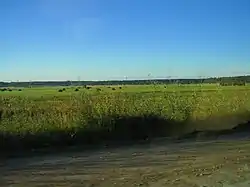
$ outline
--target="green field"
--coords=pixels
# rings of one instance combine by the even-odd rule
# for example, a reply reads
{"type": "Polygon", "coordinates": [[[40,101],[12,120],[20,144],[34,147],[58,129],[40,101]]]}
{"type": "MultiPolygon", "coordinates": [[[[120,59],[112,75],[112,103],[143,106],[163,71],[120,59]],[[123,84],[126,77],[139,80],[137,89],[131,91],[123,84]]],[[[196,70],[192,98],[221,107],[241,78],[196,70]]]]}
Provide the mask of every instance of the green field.
{"type": "Polygon", "coordinates": [[[161,136],[169,136],[178,135],[195,129],[193,128],[202,129],[227,128],[249,120],[250,106],[250,86],[220,86],[213,84],[191,85],[158,85],[132,86],[128,85],[114,86],[90,86],[90,89],[79,87],[79,91],[75,91],[76,87],[48,87],[24,88],[8,88],[13,91],[0,91],[0,146],[1,150],[18,150],[38,148],[52,146],[59,146],[79,144],[93,144],[111,140],[119,141],[128,140],[138,140],[161,136]],[[66,91],[58,92],[64,88],[66,91]]]}

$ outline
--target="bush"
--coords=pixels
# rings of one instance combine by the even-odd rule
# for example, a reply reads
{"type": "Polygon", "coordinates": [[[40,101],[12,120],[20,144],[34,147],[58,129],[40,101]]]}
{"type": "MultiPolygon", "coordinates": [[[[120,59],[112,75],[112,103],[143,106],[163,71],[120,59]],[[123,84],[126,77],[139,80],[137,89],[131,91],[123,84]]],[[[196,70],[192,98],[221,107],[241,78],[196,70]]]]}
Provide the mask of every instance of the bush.
{"type": "Polygon", "coordinates": [[[112,90],[117,90],[114,88],[112,88],[112,90]]]}
{"type": "Polygon", "coordinates": [[[247,84],[243,81],[236,81],[232,82],[220,82],[220,86],[244,86],[247,84]]]}
{"type": "Polygon", "coordinates": [[[57,91],[59,92],[63,92],[63,90],[61,89],[59,90],[57,91]]]}
{"type": "Polygon", "coordinates": [[[233,85],[236,86],[245,86],[246,84],[246,83],[242,81],[237,81],[239,82],[234,82],[233,85]]]}
{"type": "Polygon", "coordinates": [[[75,91],[78,92],[79,90],[80,89],[76,88],[75,91]]]}
{"type": "Polygon", "coordinates": [[[22,91],[22,89],[18,89],[18,91],[22,91]]]}

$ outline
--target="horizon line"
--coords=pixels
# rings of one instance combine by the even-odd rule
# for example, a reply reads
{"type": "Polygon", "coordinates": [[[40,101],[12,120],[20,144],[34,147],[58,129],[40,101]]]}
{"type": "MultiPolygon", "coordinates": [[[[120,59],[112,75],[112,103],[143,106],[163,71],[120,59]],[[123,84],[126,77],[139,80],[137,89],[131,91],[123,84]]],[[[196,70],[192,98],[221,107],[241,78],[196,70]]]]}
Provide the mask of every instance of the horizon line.
{"type": "Polygon", "coordinates": [[[19,83],[36,82],[100,82],[117,81],[144,81],[161,80],[182,80],[195,79],[199,80],[200,79],[213,79],[224,78],[231,77],[229,78],[237,77],[241,77],[250,76],[250,75],[237,75],[233,76],[194,76],[196,77],[191,76],[188,78],[175,76],[163,77],[150,78],[146,78],[128,79],[130,78],[124,79],[115,79],[97,80],[78,80],[74,79],[68,80],[36,80],[18,81],[20,80],[14,81],[5,81],[7,80],[0,81],[0,82],[5,83],[19,83]],[[175,77],[177,78],[172,78],[175,77]]]}

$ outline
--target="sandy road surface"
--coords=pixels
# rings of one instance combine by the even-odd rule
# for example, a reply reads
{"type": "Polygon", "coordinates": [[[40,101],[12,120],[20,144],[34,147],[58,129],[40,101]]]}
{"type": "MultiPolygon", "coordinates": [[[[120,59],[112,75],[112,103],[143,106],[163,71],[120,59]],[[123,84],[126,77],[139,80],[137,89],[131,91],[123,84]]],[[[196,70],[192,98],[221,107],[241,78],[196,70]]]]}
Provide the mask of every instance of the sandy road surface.
{"type": "Polygon", "coordinates": [[[7,161],[0,166],[0,186],[23,186],[27,187],[32,186],[63,186],[104,187],[123,186],[127,187],[140,186],[160,187],[164,186],[203,187],[250,187],[250,140],[222,140],[221,141],[178,143],[158,143],[149,145],[137,146],[115,149],[107,149],[100,151],[96,151],[80,153],[72,153],[62,154],[55,156],[45,156],[41,157],[12,159],[7,161]]]}

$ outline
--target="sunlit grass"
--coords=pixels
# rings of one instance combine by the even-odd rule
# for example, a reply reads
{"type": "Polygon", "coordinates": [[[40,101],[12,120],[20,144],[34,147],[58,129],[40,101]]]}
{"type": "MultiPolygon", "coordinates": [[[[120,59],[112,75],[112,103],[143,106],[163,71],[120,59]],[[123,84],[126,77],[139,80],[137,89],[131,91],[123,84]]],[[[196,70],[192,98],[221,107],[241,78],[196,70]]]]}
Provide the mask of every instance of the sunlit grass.
{"type": "MultiPolygon", "coordinates": [[[[62,93],[58,92],[59,88],[25,88],[20,92],[16,91],[0,93],[0,130],[5,143],[9,146],[13,146],[13,138],[26,145],[32,146],[36,134],[40,139],[37,146],[43,146],[43,141],[48,143],[54,139],[55,132],[67,134],[71,137],[91,131],[93,136],[94,131],[99,133],[103,130],[108,133],[104,136],[115,136],[111,133],[117,133],[117,124],[120,118],[127,118],[140,117],[139,123],[144,123],[148,116],[155,116],[166,121],[166,128],[161,131],[169,130],[167,127],[170,120],[177,124],[178,123],[187,122],[219,116],[238,115],[250,111],[250,86],[236,87],[219,87],[216,85],[158,85],[152,86],[146,86],[93,86],[89,90],[82,88],[77,92],[72,88],[68,88],[62,93]],[[32,134],[33,139],[28,140],[32,134]],[[101,87],[101,91],[96,90],[101,87]]],[[[154,128],[154,124],[149,124],[152,126],[150,129],[154,128]]],[[[142,125],[140,127],[144,133],[142,125]]],[[[65,140],[59,138],[61,142],[65,140]]],[[[7,145],[1,145],[3,148],[7,145]]],[[[128,119],[125,123],[129,123],[128,119]]]]}

